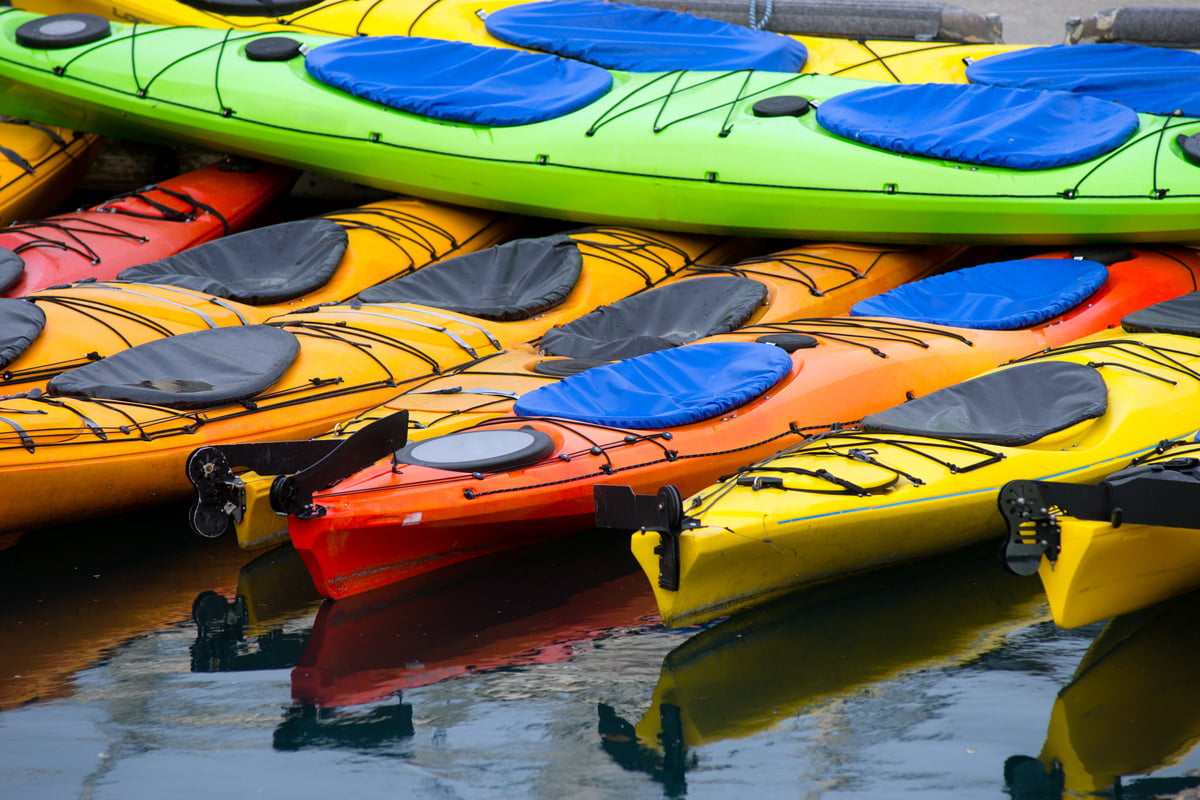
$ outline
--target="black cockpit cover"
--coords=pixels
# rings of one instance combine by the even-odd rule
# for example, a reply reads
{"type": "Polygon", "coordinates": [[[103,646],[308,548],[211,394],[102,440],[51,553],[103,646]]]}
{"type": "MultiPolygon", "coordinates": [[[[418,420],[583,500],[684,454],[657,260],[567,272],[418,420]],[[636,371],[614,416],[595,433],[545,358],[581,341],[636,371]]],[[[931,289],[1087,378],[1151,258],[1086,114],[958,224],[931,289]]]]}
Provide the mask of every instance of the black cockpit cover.
{"type": "Polygon", "coordinates": [[[53,394],[135,402],[182,410],[204,408],[242,401],[260,393],[274,383],[295,358],[300,345],[294,335],[278,328],[264,325],[247,325],[186,333],[143,344],[101,360],[60,374],[49,382],[48,389],[53,394]]]}
{"type": "Polygon", "coordinates": [[[120,280],[179,286],[252,305],[260,305],[291,300],[326,284],[340,263],[348,243],[346,230],[328,219],[310,219],[283,223],[243,232],[201,244],[164,259],[128,268],[117,274],[120,280]]]}
{"type": "Polygon", "coordinates": [[[23,274],[25,266],[23,259],[15,252],[6,248],[0,248],[0,291],[5,291],[15,283],[23,274]]]}
{"type": "Polygon", "coordinates": [[[366,303],[408,303],[434,307],[494,321],[523,320],[562,303],[577,282],[582,266],[582,257],[575,241],[564,235],[543,238],[518,240],[460,256],[429,266],[398,279],[364,290],[357,296],[366,303]]]}
{"type": "Polygon", "coordinates": [[[737,276],[706,276],[664,285],[606,306],[601,306],[591,313],[547,332],[540,343],[541,352],[552,355],[584,358],[623,359],[689,343],[706,336],[729,332],[743,325],[765,300],[768,291],[760,282],[737,276]]]}
{"type": "Polygon", "coordinates": [[[23,352],[40,336],[45,324],[45,314],[36,304],[20,298],[0,298],[0,367],[6,367],[23,352]]]}
{"type": "Polygon", "coordinates": [[[1023,364],[983,375],[866,417],[862,421],[863,430],[966,440],[980,443],[1008,446],[1025,445],[1082,421],[1103,415],[1107,407],[1107,388],[1102,378],[1094,368],[1072,362],[1047,361],[1023,364]]]}
{"type": "Polygon", "coordinates": [[[1122,319],[1122,328],[1129,332],[1171,333],[1194,336],[1200,336],[1200,292],[1193,292],[1158,303],[1130,314],[1122,319]]]}
{"type": "Polygon", "coordinates": [[[296,12],[317,4],[320,0],[183,0],[184,4],[204,11],[209,11],[231,16],[258,16],[275,17],[296,12]]]}

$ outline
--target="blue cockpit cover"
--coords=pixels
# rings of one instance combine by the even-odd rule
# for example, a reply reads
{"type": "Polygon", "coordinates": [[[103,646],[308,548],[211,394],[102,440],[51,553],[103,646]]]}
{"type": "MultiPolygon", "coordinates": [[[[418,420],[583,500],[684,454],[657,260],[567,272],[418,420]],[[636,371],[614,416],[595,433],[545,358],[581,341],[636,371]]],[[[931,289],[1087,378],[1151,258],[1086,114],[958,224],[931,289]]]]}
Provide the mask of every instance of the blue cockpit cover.
{"type": "Polygon", "coordinates": [[[349,93],[400,110],[442,120],[490,126],[512,126],[553,119],[585,106],[605,94],[612,85],[612,75],[600,67],[551,55],[482,46],[467,43],[406,36],[373,36],[349,38],[316,47],[306,55],[306,69],[315,79],[349,93]]]}
{"type": "Polygon", "coordinates": [[[819,106],[816,118],[823,127],[844,138],[899,153],[1024,170],[1051,168],[1088,161],[1119,146],[1136,131],[1139,121],[1134,111],[1112,102],[1065,92],[1037,91],[988,86],[955,84],[909,84],[862,89],[831,97],[819,106]]]}
{"type": "Polygon", "coordinates": [[[1108,269],[1098,262],[1078,259],[1022,259],[979,265],[929,277],[858,302],[851,308],[851,315],[892,317],[918,322],[973,329],[1010,330],[1024,328],[1045,322],[1073,308],[1095,292],[1108,278],[1108,269]]]}
{"type": "Polygon", "coordinates": [[[742,406],[767,390],[791,370],[793,361],[781,347],[750,342],[712,342],[658,351],[581,372],[524,394],[514,403],[515,414],[528,417],[554,417],[623,428],[642,429],[671,427],[706,420],[742,406]]]}
{"type": "Polygon", "coordinates": [[[685,69],[714,71],[752,69],[798,73],[808,59],[806,46],[789,37],[674,11],[598,0],[552,0],[545,2],[512,5],[492,12],[484,21],[489,33],[507,43],[573,58],[610,69],[640,72],[666,72],[685,69]]]}
{"type": "Polygon", "coordinates": [[[1091,96],[1119,103],[1141,113],[1166,115],[1178,111],[1187,116],[1200,116],[1200,54],[1191,51],[1132,45],[1108,44],[1081,44],[1029,48],[987,57],[967,66],[966,76],[972,83],[1019,88],[1056,90],[1091,96]]]}

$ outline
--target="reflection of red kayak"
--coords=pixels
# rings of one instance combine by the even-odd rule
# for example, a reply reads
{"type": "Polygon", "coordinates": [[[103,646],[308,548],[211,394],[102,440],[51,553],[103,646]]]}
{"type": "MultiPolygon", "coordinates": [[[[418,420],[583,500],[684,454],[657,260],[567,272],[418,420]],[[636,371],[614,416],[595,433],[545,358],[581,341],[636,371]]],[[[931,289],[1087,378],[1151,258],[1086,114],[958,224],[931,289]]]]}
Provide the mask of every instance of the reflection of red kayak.
{"type": "Polygon", "coordinates": [[[109,200],[95,207],[40,220],[20,222],[0,231],[0,247],[14,252],[16,260],[0,263],[0,293],[12,297],[62,283],[93,277],[102,280],[114,279],[125,268],[167,257],[197,244],[259,223],[277,199],[288,190],[299,173],[272,165],[243,161],[222,161],[109,200]],[[14,279],[4,290],[6,274],[14,279]]]}
{"type": "Polygon", "coordinates": [[[656,621],[653,597],[627,550],[606,534],[590,534],[588,539],[569,537],[532,549],[444,569],[359,596],[324,604],[316,616],[309,644],[292,675],[293,700],[298,704],[326,707],[353,705],[381,700],[401,690],[500,667],[567,661],[580,642],[595,640],[611,630],[656,621]]]}

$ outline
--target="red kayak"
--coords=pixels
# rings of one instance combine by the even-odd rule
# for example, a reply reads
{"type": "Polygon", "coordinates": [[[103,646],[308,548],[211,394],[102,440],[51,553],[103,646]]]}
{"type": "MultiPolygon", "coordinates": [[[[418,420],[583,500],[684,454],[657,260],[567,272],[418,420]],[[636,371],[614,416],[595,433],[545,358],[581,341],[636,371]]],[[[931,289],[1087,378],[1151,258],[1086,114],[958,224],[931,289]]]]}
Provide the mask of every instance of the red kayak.
{"type": "Polygon", "coordinates": [[[16,297],[48,287],[92,277],[111,281],[122,269],[164,258],[206,241],[262,223],[266,212],[289,190],[299,173],[287,168],[243,160],[225,160],[109,200],[94,207],[39,220],[16,223],[0,231],[0,296],[16,297]]]}

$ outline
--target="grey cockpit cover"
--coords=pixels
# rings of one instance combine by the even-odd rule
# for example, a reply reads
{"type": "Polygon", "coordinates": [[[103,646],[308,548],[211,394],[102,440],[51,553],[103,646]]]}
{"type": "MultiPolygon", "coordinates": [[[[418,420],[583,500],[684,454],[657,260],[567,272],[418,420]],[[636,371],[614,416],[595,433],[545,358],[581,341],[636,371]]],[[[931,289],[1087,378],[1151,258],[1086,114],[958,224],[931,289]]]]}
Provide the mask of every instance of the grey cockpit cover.
{"type": "Polygon", "coordinates": [[[183,410],[204,408],[243,401],[261,392],[273,384],[293,361],[299,349],[296,337],[287,331],[264,325],[247,325],[191,332],[149,342],[115,354],[107,358],[60,374],[49,382],[48,390],[55,394],[142,403],[183,410]]]}
{"type": "Polygon", "coordinates": [[[706,276],[664,285],[598,308],[593,312],[547,332],[540,342],[541,352],[552,355],[617,360],[686,344],[706,336],[729,332],[743,325],[766,298],[767,288],[760,282],[737,276],[706,276]]]}
{"type": "Polygon", "coordinates": [[[1200,337],[1200,292],[1192,292],[1187,294],[1158,303],[1130,314],[1122,319],[1122,326],[1127,332],[1173,333],[1200,337]]]}
{"type": "Polygon", "coordinates": [[[1094,368],[1071,362],[1047,361],[1027,363],[983,375],[865,417],[862,422],[863,430],[959,439],[993,445],[1014,446],[1029,444],[1047,435],[1103,414],[1107,407],[1107,389],[1103,379],[1094,368]]]}
{"type": "Polygon", "coordinates": [[[395,280],[366,289],[357,295],[362,301],[376,303],[409,303],[435,307],[494,321],[523,320],[562,303],[577,282],[582,266],[582,257],[575,241],[565,236],[552,236],[543,238],[517,240],[434,264],[395,280]]]}
{"type": "Polygon", "coordinates": [[[0,248],[0,291],[5,291],[15,283],[22,275],[25,267],[23,259],[15,252],[6,248],[0,248]]]}
{"type": "Polygon", "coordinates": [[[26,350],[30,344],[38,338],[45,326],[45,314],[36,304],[20,298],[0,298],[0,367],[6,367],[26,350]]]}
{"type": "Polygon", "coordinates": [[[173,256],[122,270],[117,277],[122,280],[179,286],[252,305],[281,302],[299,297],[326,284],[340,263],[348,243],[346,231],[339,225],[327,219],[310,219],[283,223],[243,232],[197,245],[173,256]]]}

